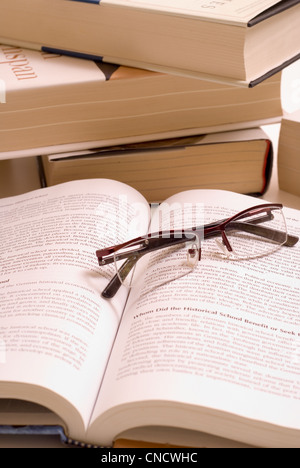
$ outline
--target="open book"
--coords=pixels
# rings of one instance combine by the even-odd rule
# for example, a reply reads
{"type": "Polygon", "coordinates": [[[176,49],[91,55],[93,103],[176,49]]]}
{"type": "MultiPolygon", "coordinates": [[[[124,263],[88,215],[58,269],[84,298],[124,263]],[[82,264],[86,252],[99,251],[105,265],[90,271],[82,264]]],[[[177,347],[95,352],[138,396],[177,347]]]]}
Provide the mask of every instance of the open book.
{"type": "Polygon", "coordinates": [[[49,186],[78,179],[101,178],[114,179],[132,186],[137,190],[150,202],[160,202],[177,192],[195,188],[210,188],[223,189],[246,194],[262,195],[267,190],[272,172],[273,158],[273,144],[262,128],[250,128],[245,130],[200,135],[124,145],[120,145],[77,152],[50,154],[42,157],[40,167],[41,179],[45,181],[45,185],[49,186]]]}
{"type": "MultiPolygon", "coordinates": [[[[157,442],[174,443],[172,431],[184,429],[196,434],[203,432],[258,446],[300,446],[300,344],[299,298],[300,242],[293,247],[282,247],[271,255],[241,262],[214,257],[209,239],[202,242],[202,259],[193,272],[144,294],[137,288],[130,291],[123,285],[110,301],[100,296],[108,281],[109,265],[100,267],[94,251],[148,233],[161,217],[161,205],[151,209],[145,199],[135,190],[124,184],[106,179],[71,182],[0,200],[1,232],[0,309],[1,313],[0,336],[0,396],[4,403],[8,399],[34,402],[51,410],[57,417],[47,415],[45,424],[61,424],[69,438],[97,445],[111,445],[115,439],[134,433],[138,438],[139,428],[153,428],[152,441],[159,433],[154,428],[173,427],[157,442]]],[[[202,222],[208,223],[257,204],[258,200],[248,196],[217,190],[192,190],[175,195],[165,202],[175,223],[190,222],[195,215],[194,207],[201,208],[202,222]]],[[[16,412],[11,409],[0,413],[0,425],[37,424],[27,411],[19,421],[16,412]]],[[[289,234],[299,234],[300,215],[298,211],[284,208],[289,234]]],[[[190,445],[183,435],[181,445],[190,445]]],[[[189,443],[197,447],[197,436],[189,443]]]]}

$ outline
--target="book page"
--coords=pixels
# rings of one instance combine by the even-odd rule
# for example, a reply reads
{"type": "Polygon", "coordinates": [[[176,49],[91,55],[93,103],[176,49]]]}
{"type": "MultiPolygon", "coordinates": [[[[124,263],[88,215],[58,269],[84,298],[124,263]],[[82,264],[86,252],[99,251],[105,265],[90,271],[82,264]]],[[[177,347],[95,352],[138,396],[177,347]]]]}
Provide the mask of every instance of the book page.
{"type": "MultiPolygon", "coordinates": [[[[202,241],[202,257],[195,271],[185,276],[142,295],[132,290],[101,392],[94,418],[101,412],[107,411],[107,434],[111,431],[109,415],[113,415],[113,421],[120,431],[127,429],[126,422],[119,423],[114,405],[139,403],[145,410],[142,415],[135,412],[137,425],[151,424],[178,425],[178,412],[169,410],[170,420],[164,419],[170,401],[176,407],[182,402],[195,411],[197,407],[208,408],[259,421],[300,429],[299,415],[300,403],[300,243],[291,248],[283,247],[273,254],[260,258],[238,262],[222,259],[217,254],[218,248],[214,239],[202,241]],[[147,412],[147,402],[155,402],[162,407],[151,417],[151,409],[147,412]]],[[[203,205],[205,222],[222,219],[243,209],[261,203],[260,200],[227,192],[202,190],[187,192],[180,197],[172,197],[168,203],[175,209],[177,200],[182,202],[186,212],[198,202],[203,205]]],[[[207,432],[217,430],[209,422],[180,411],[180,425],[207,432]]],[[[289,234],[300,234],[300,214],[297,210],[285,209],[289,234]]],[[[232,436],[220,423],[216,434],[226,437],[232,436]]]]}
{"type": "MultiPolygon", "coordinates": [[[[72,182],[10,198],[0,200],[0,227],[1,235],[0,258],[0,329],[1,353],[0,366],[1,380],[0,397],[16,397],[17,386],[10,385],[9,381],[40,386],[57,393],[66,399],[80,411],[85,424],[91,413],[105,366],[126,300],[127,290],[121,288],[120,293],[113,301],[108,302],[101,298],[101,292],[108,282],[109,267],[99,267],[95,253],[97,249],[118,243],[128,238],[147,232],[149,221],[149,206],[142,196],[126,185],[108,179],[72,182]]],[[[25,399],[33,396],[33,387],[17,392],[17,396],[25,399]]]]}
{"type": "Polygon", "coordinates": [[[153,10],[157,12],[165,12],[184,15],[192,15],[206,19],[211,19],[224,22],[241,22],[246,23],[251,19],[266,9],[278,3],[278,0],[262,0],[258,2],[257,0],[225,0],[221,1],[209,0],[188,0],[184,1],[180,0],[126,0],[121,2],[118,0],[104,0],[102,4],[120,5],[153,10]]]}

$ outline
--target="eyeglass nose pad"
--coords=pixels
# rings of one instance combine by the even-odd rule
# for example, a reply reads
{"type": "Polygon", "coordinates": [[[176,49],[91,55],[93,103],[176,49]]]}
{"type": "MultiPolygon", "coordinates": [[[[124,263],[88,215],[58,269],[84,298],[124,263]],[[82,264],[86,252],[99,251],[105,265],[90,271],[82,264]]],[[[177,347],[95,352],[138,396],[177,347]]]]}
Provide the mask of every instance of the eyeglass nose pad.
{"type": "Polygon", "coordinates": [[[227,237],[225,232],[222,229],[221,233],[222,237],[222,243],[219,239],[215,239],[217,245],[223,254],[227,257],[229,257],[233,252],[233,250],[227,237]]]}
{"type": "Polygon", "coordinates": [[[200,253],[201,251],[195,243],[191,248],[188,249],[187,256],[187,264],[194,265],[197,260],[200,260],[201,253],[200,253]]]}
{"type": "Polygon", "coordinates": [[[229,256],[229,252],[226,247],[219,239],[215,239],[215,241],[218,247],[222,254],[223,254],[227,257],[229,256]]]}
{"type": "Polygon", "coordinates": [[[215,239],[217,245],[221,252],[228,258],[233,251],[228,239],[224,230],[222,230],[221,233],[222,237],[222,241],[218,240],[220,239],[215,239]]]}

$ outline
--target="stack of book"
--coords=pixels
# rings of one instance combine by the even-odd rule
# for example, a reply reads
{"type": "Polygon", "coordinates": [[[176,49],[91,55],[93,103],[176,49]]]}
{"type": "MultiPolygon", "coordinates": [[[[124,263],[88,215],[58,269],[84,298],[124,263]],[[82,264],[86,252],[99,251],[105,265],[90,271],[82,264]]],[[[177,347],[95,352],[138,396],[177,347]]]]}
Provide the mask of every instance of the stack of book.
{"type": "Polygon", "coordinates": [[[280,131],[278,147],[278,177],[279,187],[283,190],[291,193],[300,196],[300,112],[299,110],[283,116],[280,131]]]}
{"type": "Polygon", "coordinates": [[[182,189],[191,188],[216,188],[260,194],[264,193],[270,177],[272,164],[272,146],[266,134],[260,129],[252,130],[263,124],[278,122],[282,114],[281,95],[281,73],[276,74],[252,89],[202,80],[126,67],[24,49],[0,44],[0,58],[3,80],[7,84],[6,103],[0,107],[0,155],[2,159],[10,157],[42,156],[41,166],[44,184],[49,185],[80,178],[101,177],[116,179],[129,184],[141,191],[152,202],[158,202],[182,189]]]}
{"type": "Polygon", "coordinates": [[[282,116],[280,70],[298,58],[300,34],[297,23],[300,13],[299,1],[227,2],[175,3],[164,1],[151,2],[141,1],[129,2],[110,0],[98,2],[29,0],[24,8],[21,0],[5,1],[0,6],[1,47],[0,51],[1,82],[5,84],[5,105],[0,105],[0,158],[42,156],[40,163],[44,184],[49,185],[80,178],[101,177],[113,178],[128,183],[142,192],[151,201],[159,201],[185,188],[217,188],[262,195],[268,186],[272,165],[272,144],[263,130],[251,130],[265,124],[279,122],[282,116]]]}
{"type": "MultiPolygon", "coordinates": [[[[273,261],[231,262],[204,253],[203,268],[166,286],[162,295],[153,290],[148,296],[139,290],[131,294],[121,287],[118,297],[105,301],[100,293],[107,280],[107,270],[95,261],[95,245],[123,243],[130,225],[136,237],[147,233],[152,219],[149,202],[205,205],[209,223],[255,204],[249,195],[263,195],[269,184],[273,161],[273,146],[261,125],[280,122],[284,114],[281,96],[282,70],[300,57],[300,0],[198,0],[26,0],[0,0],[0,159],[32,157],[38,159],[43,189],[1,201],[0,297],[1,307],[0,364],[3,368],[0,383],[0,434],[41,431],[58,434],[69,443],[124,446],[124,439],[194,446],[299,446],[299,348],[295,340],[299,335],[299,244],[299,213],[286,209],[290,237],[273,261]]],[[[282,189],[288,185],[292,172],[300,169],[296,152],[287,149],[290,130],[297,120],[284,120],[279,148],[279,178],[282,189]]]]}

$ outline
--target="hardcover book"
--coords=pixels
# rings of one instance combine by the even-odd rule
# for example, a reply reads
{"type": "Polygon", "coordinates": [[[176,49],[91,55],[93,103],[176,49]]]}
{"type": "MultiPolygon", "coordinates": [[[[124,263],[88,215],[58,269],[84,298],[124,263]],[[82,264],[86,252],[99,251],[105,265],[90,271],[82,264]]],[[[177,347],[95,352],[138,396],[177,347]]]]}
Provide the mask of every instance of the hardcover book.
{"type": "Polygon", "coordinates": [[[98,177],[118,180],[135,188],[150,202],[160,202],[179,191],[198,188],[206,188],[223,189],[258,196],[264,194],[268,187],[272,171],[273,153],[273,146],[271,140],[262,129],[258,128],[251,129],[186,137],[142,143],[115,146],[85,151],[47,155],[42,157],[42,178],[47,186],[78,179],[85,179],[98,177]]]}
{"type": "Polygon", "coordinates": [[[0,159],[88,149],[95,147],[146,141],[251,127],[280,120],[282,115],[281,98],[281,74],[277,75],[264,82],[261,86],[251,90],[203,81],[108,64],[27,50],[0,44],[0,76],[6,88],[6,102],[0,104],[0,159]]]}
{"type": "Polygon", "coordinates": [[[5,43],[36,48],[50,51],[84,55],[88,58],[99,57],[104,61],[157,71],[232,83],[248,86],[253,86],[285,67],[300,57],[300,32],[299,25],[300,9],[299,0],[235,0],[219,2],[208,0],[179,0],[175,1],[167,0],[76,0],[27,0],[25,5],[23,0],[2,0],[0,6],[0,40],[5,43]]]}

